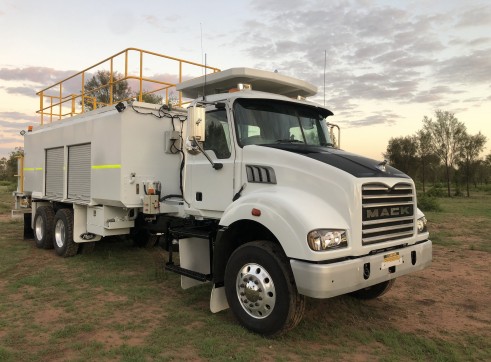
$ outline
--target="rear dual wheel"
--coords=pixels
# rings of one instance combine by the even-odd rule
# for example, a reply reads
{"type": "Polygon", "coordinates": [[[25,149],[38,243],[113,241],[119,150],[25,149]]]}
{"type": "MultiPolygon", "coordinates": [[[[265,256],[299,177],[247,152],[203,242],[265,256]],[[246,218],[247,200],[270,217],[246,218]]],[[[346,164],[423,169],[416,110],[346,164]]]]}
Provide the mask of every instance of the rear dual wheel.
{"type": "Polygon", "coordinates": [[[36,210],[34,221],[34,237],[37,248],[48,249],[53,249],[53,232],[54,220],[55,216],[53,208],[49,206],[39,206],[36,210]]]}
{"type": "Polygon", "coordinates": [[[73,210],[69,209],[59,209],[56,214],[54,220],[54,247],[56,252],[59,256],[66,257],[70,257],[76,255],[80,244],[75,243],[73,239],[73,210]]]}

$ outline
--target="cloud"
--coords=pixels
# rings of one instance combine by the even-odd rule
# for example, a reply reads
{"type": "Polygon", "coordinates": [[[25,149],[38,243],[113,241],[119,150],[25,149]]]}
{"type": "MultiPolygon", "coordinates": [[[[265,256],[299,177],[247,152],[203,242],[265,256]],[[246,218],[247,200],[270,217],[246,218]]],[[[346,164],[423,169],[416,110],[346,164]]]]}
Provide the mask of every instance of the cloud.
{"type": "Polygon", "coordinates": [[[416,93],[412,99],[409,99],[409,102],[422,103],[430,103],[439,102],[446,98],[448,95],[465,93],[466,92],[451,87],[441,85],[443,86],[435,86],[430,89],[422,91],[416,93]]]}
{"type": "Polygon", "coordinates": [[[474,46],[486,45],[490,43],[491,43],[491,37],[481,37],[479,38],[473,39],[467,42],[469,45],[474,46]]]}
{"type": "Polygon", "coordinates": [[[488,6],[481,6],[483,7],[478,7],[470,9],[462,13],[459,20],[456,25],[458,27],[473,27],[485,25],[489,25],[491,22],[491,8],[488,6]]]}
{"type": "Polygon", "coordinates": [[[1,145],[2,144],[6,144],[18,142],[22,140],[22,136],[19,135],[19,137],[6,137],[5,134],[2,134],[0,138],[1,145]]]}
{"type": "Polygon", "coordinates": [[[10,81],[28,81],[32,82],[37,83],[44,86],[53,84],[76,73],[76,71],[68,71],[56,70],[52,68],[42,67],[28,67],[24,68],[0,68],[0,79],[10,81]]]}
{"type": "Polygon", "coordinates": [[[18,112],[14,112],[2,111],[4,112],[0,112],[0,119],[9,119],[17,121],[32,121],[30,122],[37,120],[37,116],[32,116],[24,113],[18,112]]]}
{"type": "MultiPolygon", "coordinates": [[[[244,52],[254,59],[261,59],[255,66],[267,70],[277,70],[281,73],[301,78],[319,86],[319,93],[314,99],[322,104],[324,90],[328,104],[337,115],[350,116],[361,101],[384,101],[405,104],[412,102],[428,104],[432,108],[438,104],[448,105],[458,100],[455,96],[473,92],[473,86],[491,82],[491,50],[484,48],[491,43],[489,14],[491,9],[469,4],[451,6],[443,12],[416,10],[395,5],[384,5],[368,0],[332,2],[327,8],[324,1],[312,0],[303,2],[275,0],[266,2],[254,0],[251,5],[257,15],[254,20],[245,22],[244,29],[237,38],[243,45],[244,52]],[[476,26],[486,27],[477,38],[475,33],[457,31],[455,25],[470,26],[471,22],[476,26]],[[324,87],[324,64],[326,64],[326,87],[324,87]]],[[[356,126],[381,123],[391,124],[399,119],[395,114],[385,113],[353,120],[349,125],[356,126]]]]}
{"type": "Polygon", "coordinates": [[[464,84],[479,84],[491,82],[491,47],[483,50],[476,50],[468,54],[455,57],[439,62],[436,66],[436,75],[440,80],[451,83],[464,84]]]}
{"type": "Polygon", "coordinates": [[[4,87],[5,91],[10,94],[15,94],[29,96],[35,97],[36,95],[36,93],[32,88],[28,87],[4,87]]]}
{"type": "Polygon", "coordinates": [[[150,26],[155,28],[159,31],[168,34],[173,34],[177,32],[178,28],[175,23],[177,18],[171,17],[162,18],[159,14],[159,16],[151,15],[144,15],[141,17],[143,23],[146,23],[150,26]]]}
{"type": "Polygon", "coordinates": [[[383,111],[379,114],[378,114],[359,119],[348,121],[343,122],[343,127],[348,128],[361,127],[377,125],[386,125],[391,126],[397,123],[397,120],[401,119],[401,116],[398,115],[389,111],[383,111]]]}

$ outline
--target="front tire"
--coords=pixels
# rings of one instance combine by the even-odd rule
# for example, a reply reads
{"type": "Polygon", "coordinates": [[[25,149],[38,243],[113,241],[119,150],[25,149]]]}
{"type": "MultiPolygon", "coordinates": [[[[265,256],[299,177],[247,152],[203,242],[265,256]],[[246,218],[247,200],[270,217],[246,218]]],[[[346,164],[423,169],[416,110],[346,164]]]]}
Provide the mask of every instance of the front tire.
{"type": "Polygon", "coordinates": [[[256,241],[242,245],[233,252],[226,266],[225,279],[225,289],[228,303],[239,322],[248,329],[259,334],[267,336],[275,336],[280,335],[294,328],[302,319],[305,309],[305,296],[299,295],[294,282],[294,278],[286,257],[279,245],[266,241],[256,241]]]}
{"type": "Polygon", "coordinates": [[[56,212],[54,223],[54,230],[53,234],[54,238],[54,247],[56,252],[59,256],[66,257],[70,257],[76,255],[80,244],[75,243],[73,239],[73,211],[70,209],[61,209],[56,212]]]}
{"type": "Polygon", "coordinates": [[[358,299],[363,300],[369,300],[377,298],[383,295],[389,291],[392,287],[396,279],[392,279],[387,281],[362,289],[350,293],[350,295],[358,299]]]}
{"type": "Polygon", "coordinates": [[[34,221],[34,237],[37,248],[48,249],[53,249],[53,238],[54,218],[55,216],[53,208],[49,206],[41,206],[37,208],[34,221]]]}

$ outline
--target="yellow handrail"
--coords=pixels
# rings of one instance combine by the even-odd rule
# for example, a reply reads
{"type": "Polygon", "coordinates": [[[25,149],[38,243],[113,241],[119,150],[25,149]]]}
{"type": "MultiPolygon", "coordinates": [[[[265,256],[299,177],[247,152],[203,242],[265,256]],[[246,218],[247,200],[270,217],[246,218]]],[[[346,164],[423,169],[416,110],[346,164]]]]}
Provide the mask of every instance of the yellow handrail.
{"type": "MultiPolygon", "coordinates": [[[[122,101],[126,101],[136,97],[139,101],[143,101],[143,95],[152,94],[165,91],[165,103],[169,103],[169,91],[185,78],[193,76],[183,73],[183,65],[205,72],[219,72],[220,69],[213,67],[173,57],[135,48],[128,48],[95,64],[36,93],[40,99],[39,109],[36,113],[40,114],[41,124],[44,124],[45,116],[49,118],[50,124],[55,119],[59,119],[86,112],[88,103],[92,109],[102,106],[110,105],[122,101]],[[177,77],[178,83],[170,81],[156,79],[144,74],[145,69],[143,65],[144,55],[163,62],[169,61],[178,63],[177,77]],[[91,71],[96,72],[98,67],[102,67],[109,62],[109,82],[98,87],[87,91],[85,86],[87,77],[91,75],[91,71]],[[130,97],[123,99],[114,99],[114,88],[117,84],[129,80],[138,84],[138,91],[130,97]],[[130,57],[130,52],[136,52],[138,56],[138,75],[131,74],[130,57]],[[116,58],[124,54],[124,64],[121,78],[114,77],[117,71],[115,64],[116,58]],[[96,92],[107,88],[109,95],[108,103],[102,101],[96,97],[96,92]],[[148,90],[143,89],[145,83],[151,84],[154,89],[148,90]],[[73,89],[77,89],[80,93],[74,93],[73,89]]],[[[184,105],[181,92],[178,92],[178,106],[184,105]]]]}
{"type": "Polygon", "coordinates": [[[15,157],[18,159],[17,169],[18,167],[18,173],[13,176],[17,177],[17,191],[21,193],[25,192],[24,191],[24,157],[23,155],[19,155],[15,157]]]}

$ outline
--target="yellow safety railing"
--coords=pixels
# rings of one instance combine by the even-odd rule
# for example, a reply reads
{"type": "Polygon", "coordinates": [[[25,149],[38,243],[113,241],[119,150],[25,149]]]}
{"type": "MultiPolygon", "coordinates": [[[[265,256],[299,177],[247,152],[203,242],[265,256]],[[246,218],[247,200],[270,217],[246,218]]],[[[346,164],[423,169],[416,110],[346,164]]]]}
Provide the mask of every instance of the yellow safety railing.
{"type": "Polygon", "coordinates": [[[19,155],[15,157],[18,159],[17,164],[18,162],[17,168],[18,170],[16,175],[13,176],[17,177],[17,192],[23,193],[24,191],[24,155],[19,155]]]}
{"type": "MultiPolygon", "coordinates": [[[[38,113],[41,118],[41,125],[48,119],[50,123],[55,119],[61,119],[85,112],[103,106],[110,105],[135,98],[140,101],[144,101],[145,96],[149,94],[156,94],[168,104],[176,85],[184,80],[202,75],[206,72],[220,72],[218,68],[135,48],[128,48],[55,84],[36,93],[39,97],[40,103],[38,113]],[[91,89],[85,89],[89,77],[93,77],[98,71],[102,71],[109,75],[109,79],[107,83],[91,89]],[[137,86],[138,91],[122,99],[117,99],[115,90],[118,84],[126,86],[133,84],[137,86]],[[152,73],[156,71],[167,72],[162,75],[153,75],[143,74],[150,72],[149,68],[144,67],[144,60],[146,65],[150,64],[152,73]],[[98,99],[97,92],[106,92],[107,98],[105,102],[98,99]],[[173,68],[177,65],[177,71],[169,72],[169,68],[173,68]],[[149,86],[151,90],[146,90],[143,86],[149,86]],[[134,57],[138,58],[135,67],[134,57]]],[[[188,102],[183,101],[181,92],[177,93],[176,105],[181,106],[188,102]]]]}

